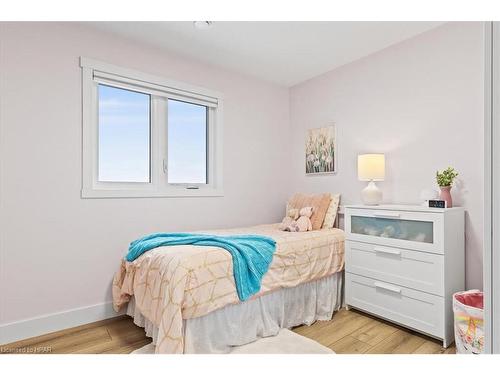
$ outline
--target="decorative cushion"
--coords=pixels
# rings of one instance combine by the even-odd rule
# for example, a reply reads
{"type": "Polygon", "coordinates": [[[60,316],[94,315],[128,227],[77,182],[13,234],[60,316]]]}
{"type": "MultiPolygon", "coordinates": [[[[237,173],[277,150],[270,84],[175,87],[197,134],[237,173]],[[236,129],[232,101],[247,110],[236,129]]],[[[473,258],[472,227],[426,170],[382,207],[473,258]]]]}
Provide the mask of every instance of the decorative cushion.
{"type": "Polygon", "coordinates": [[[325,218],[322,225],[322,229],[329,229],[334,227],[340,201],[340,194],[331,194],[331,199],[330,204],[326,213],[325,218]]]}
{"type": "Polygon", "coordinates": [[[310,219],[312,224],[312,230],[318,230],[322,228],[322,225],[331,200],[331,194],[329,193],[314,195],[309,195],[301,193],[296,193],[288,202],[287,206],[287,210],[291,208],[295,208],[300,209],[309,206],[313,207],[313,213],[310,219]]]}

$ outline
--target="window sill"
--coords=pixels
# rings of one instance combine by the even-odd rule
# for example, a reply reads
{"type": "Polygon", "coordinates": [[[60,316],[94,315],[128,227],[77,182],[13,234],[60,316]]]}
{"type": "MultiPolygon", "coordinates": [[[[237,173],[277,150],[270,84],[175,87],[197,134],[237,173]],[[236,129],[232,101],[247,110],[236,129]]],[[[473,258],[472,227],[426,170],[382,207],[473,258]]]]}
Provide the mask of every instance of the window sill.
{"type": "Polygon", "coordinates": [[[163,191],[126,190],[93,189],[82,189],[81,194],[81,199],[117,198],[165,198],[188,197],[220,197],[224,196],[223,189],[196,189],[176,188],[171,190],[163,191]]]}

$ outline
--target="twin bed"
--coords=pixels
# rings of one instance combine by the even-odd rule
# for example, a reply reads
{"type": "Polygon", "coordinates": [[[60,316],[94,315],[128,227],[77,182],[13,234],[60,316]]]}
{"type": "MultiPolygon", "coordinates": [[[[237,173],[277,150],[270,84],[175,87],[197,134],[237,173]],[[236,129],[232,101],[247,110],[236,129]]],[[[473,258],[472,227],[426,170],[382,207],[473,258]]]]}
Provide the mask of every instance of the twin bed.
{"type": "Polygon", "coordinates": [[[145,328],[146,334],[153,338],[157,353],[228,353],[233,346],[246,344],[262,337],[276,335],[280,328],[288,328],[303,324],[311,324],[317,320],[330,320],[334,311],[341,307],[342,273],[344,266],[344,232],[336,228],[323,229],[305,232],[286,232],[279,229],[279,223],[243,228],[202,232],[217,235],[256,234],[271,237],[276,241],[276,249],[268,271],[263,277],[260,291],[248,300],[241,303],[237,295],[233,273],[232,257],[226,250],[216,247],[204,247],[189,245],[156,248],[145,253],[132,262],[123,261],[113,280],[113,304],[117,311],[125,308],[136,324],[145,328]]]}

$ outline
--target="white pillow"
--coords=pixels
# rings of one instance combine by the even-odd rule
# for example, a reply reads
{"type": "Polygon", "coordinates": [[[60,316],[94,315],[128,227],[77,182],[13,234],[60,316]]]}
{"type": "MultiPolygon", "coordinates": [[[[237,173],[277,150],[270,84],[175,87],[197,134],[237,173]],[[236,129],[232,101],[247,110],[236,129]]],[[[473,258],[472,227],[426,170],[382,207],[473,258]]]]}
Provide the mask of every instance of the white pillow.
{"type": "Polygon", "coordinates": [[[330,204],[328,208],[322,225],[322,229],[329,229],[334,227],[340,201],[340,194],[336,193],[337,194],[331,194],[331,199],[330,204]]]}

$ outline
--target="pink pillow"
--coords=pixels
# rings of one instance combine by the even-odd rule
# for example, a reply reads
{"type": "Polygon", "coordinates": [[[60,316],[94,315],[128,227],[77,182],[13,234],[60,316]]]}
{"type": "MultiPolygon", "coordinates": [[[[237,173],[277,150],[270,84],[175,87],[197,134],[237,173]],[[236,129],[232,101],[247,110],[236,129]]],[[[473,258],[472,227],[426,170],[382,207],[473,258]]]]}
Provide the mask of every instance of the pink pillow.
{"type": "Polygon", "coordinates": [[[309,206],[313,207],[313,213],[311,217],[312,229],[317,230],[321,229],[327,211],[330,204],[331,198],[330,193],[319,194],[315,195],[309,195],[301,193],[296,193],[288,202],[288,208],[295,208],[300,210],[301,208],[309,206]]]}

